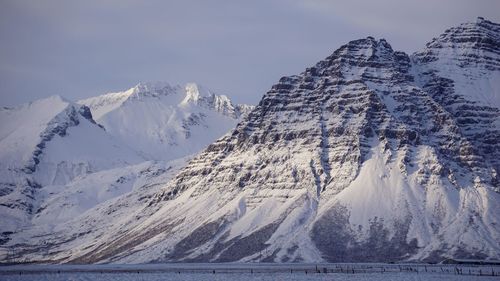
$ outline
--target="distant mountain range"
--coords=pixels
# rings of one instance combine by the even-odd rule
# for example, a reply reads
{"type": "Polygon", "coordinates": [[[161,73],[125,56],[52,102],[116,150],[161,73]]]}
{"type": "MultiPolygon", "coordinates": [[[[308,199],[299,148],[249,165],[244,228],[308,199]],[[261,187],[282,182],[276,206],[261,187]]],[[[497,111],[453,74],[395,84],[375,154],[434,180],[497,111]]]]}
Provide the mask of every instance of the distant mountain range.
{"type": "Polygon", "coordinates": [[[2,180],[0,203],[3,225],[9,226],[2,234],[0,257],[5,262],[92,263],[199,262],[356,262],[439,261],[448,258],[500,259],[500,25],[478,17],[475,21],[451,28],[427,44],[425,49],[410,56],[392,49],[388,42],[368,37],[350,42],[300,74],[281,78],[263,97],[256,107],[234,105],[226,97],[214,95],[193,84],[184,88],[155,84],[142,84],[125,92],[108,94],[73,104],[54,97],[17,108],[1,110],[0,152],[2,180]],[[186,158],[210,143],[201,153],[186,158]]]}
{"type": "Polygon", "coordinates": [[[195,84],[188,84],[184,87],[174,86],[159,82],[140,84],[124,92],[111,93],[77,102],[89,107],[95,120],[105,128],[107,132],[127,145],[144,154],[147,159],[164,160],[171,160],[198,152],[234,127],[241,116],[248,113],[254,107],[246,105],[233,104],[227,96],[214,94],[207,89],[195,84]]]}
{"type": "Polygon", "coordinates": [[[195,84],[189,84],[184,87],[157,82],[140,84],[124,92],[106,94],[74,103],[59,96],[54,96],[16,107],[0,109],[0,207],[2,228],[0,243],[4,244],[24,230],[61,222],[76,217],[100,204],[130,191],[136,184],[152,185],[150,172],[157,178],[164,178],[163,173],[183,163],[183,159],[201,150],[235,126],[241,116],[249,112],[253,106],[233,104],[228,97],[215,94],[195,84]],[[146,176],[149,182],[141,182],[146,176]]]}

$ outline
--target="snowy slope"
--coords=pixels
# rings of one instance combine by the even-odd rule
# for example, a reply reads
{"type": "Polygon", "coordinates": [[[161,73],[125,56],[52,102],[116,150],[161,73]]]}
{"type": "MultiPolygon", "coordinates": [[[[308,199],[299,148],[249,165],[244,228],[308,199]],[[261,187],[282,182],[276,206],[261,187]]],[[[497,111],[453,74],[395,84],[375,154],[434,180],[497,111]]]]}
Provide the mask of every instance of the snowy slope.
{"type": "Polygon", "coordinates": [[[2,170],[21,171],[29,174],[33,174],[38,183],[42,185],[57,183],[64,183],[79,175],[89,172],[135,163],[145,160],[136,153],[107,134],[104,129],[96,124],[88,108],[84,106],[74,104],[58,96],[54,96],[15,108],[4,109],[0,110],[1,125],[0,132],[1,136],[0,151],[2,170]]]}
{"type": "Polygon", "coordinates": [[[74,104],[57,96],[47,98],[17,107],[0,110],[0,172],[1,176],[0,193],[1,222],[4,232],[13,231],[29,221],[38,204],[37,193],[43,186],[55,184],[64,184],[80,176],[97,171],[124,166],[145,161],[139,154],[122,144],[106,133],[104,129],[98,126],[93,119],[88,108],[83,106],[74,104]]]}
{"type": "MultiPolygon", "coordinates": [[[[195,261],[338,262],[440,261],[448,257],[461,258],[500,259],[500,191],[499,170],[500,108],[494,104],[498,91],[483,88],[486,80],[496,89],[493,77],[498,70],[500,38],[498,25],[481,19],[449,30],[429,44],[426,49],[412,56],[393,50],[388,42],[370,37],[352,41],[336,50],[333,54],[297,75],[284,77],[265,94],[259,104],[229,133],[218,139],[176,172],[169,174],[155,188],[123,193],[130,185],[118,187],[116,200],[100,201],[106,194],[88,199],[92,202],[83,216],[69,220],[49,207],[41,212],[40,222],[56,217],[63,222],[52,228],[36,227],[21,233],[3,245],[4,260],[85,263],[191,262],[195,261]],[[147,191],[147,196],[140,200],[140,194],[147,191]]],[[[150,98],[170,105],[163,108],[173,116],[192,113],[226,104],[223,99],[201,94],[199,88],[191,86],[184,90],[170,86],[147,91],[147,101],[139,102],[112,95],[95,104],[101,105],[99,122],[109,131],[112,127],[125,131],[129,122],[120,121],[119,112],[154,111],[150,98]],[[129,108],[128,103],[140,104],[129,108]],[[186,112],[178,108],[190,107],[186,112]],[[178,90],[185,94],[176,96],[178,90]]],[[[54,198],[54,206],[80,199],[71,193],[54,198]]],[[[128,139],[133,133],[115,133],[116,138],[128,139]]],[[[92,186],[93,177],[87,185],[76,184],[75,190],[92,186]]],[[[203,117],[187,128],[193,133],[203,117]]],[[[151,137],[150,145],[161,143],[161,137],[151,137]]],[[[169,154],[167,150],[153,152],[169,154]]]]}
{"type": "MultiPolygon", "coordinates": [[[[127,228],[140,222],[134,218],[139,216],[143,206],[184,164],[190,157],[186,157],[172,161],[149,161],[134,165],[87,174],[64,185],[45,186],[39,190],[38,198],[41,203],[37,211],[30,221],[30,225],[9,238],[26,245],[32,242],[34,236],[41,241],[37,246],[24,248],[26,252],[37,252],[40,245],[49,245],[55,241],[65,241],[65,251],[72,251],[85,244],[87,248],[100,240],[110,240],[116,238],[122,228],[127,228]],[[50,233],[50,236],[38,236],[43,233],[50,233]]],[[[1,260],[7,260],[13,253],[5,248],[0,248],[0,256],[1,260]]],[[[46,249],[45,255],[50,255],[50,250],[46,249]]]]}
{"type": "Polygon", "coordinates": [[[104,126],[108,133],[144,154],[149,159],[162,160],[171,160],[198,152],[235,126],[241,116],[251,110],[250,106],[233,104],[228,97],[216,95],[205,89],[195,84],[188,84],[184,88],[158,82],[140,84],[124,92],[112,93],[80,101],[79,103],[89,106],[98,123],[104,126]]]}
{"type": "Polygon", "coordinates": [[[112,212],[127,216],[140,208],[132,202],[122,203],[119,198],[130,198],[140,203],[159,187],[154,182],[160,180],[165,183],[175,170],[182,166],[189,154],[197,152],[233,127],[241,116],[250,110],[251,106],[235,105],[225,96],[217,96],[193,84],[187,85],[185,90],[179,87],[171,87],[165,83],[148,83],[139,85],[125,92],[108,94],[86,100],[90,107],[68,101],[58,96],[51,97],[13,108],[0,109],[0,175],[0,204],[2,232],[0,238],[1,245],[13,238],[20,239],[26,235],[50,232],[88,212],[92,223],[99,221],[101,225],[110,224],[108,215],[112,212]],[[103,206],[112,206],[117,199],[121,208],[125,205],[133,205],[133,210],[113,210],[103,214],[103,206]],[[94,116],[106,126],[96,123],[94,116]],[[163,146],[163,140],[171,141],[163,146]]]}
{"type": "Polygon", "coordinates": [[[63,111],[67,108],[68,104],[61,97],[53,96],[46,99],[23,105],[17,108],[4,108],[0,111],[1,117],[0,137],[1,141],[0,156],[2,160],[1,165],[6,168],[9,166],[22,168],[23,165],[33,165],[32,153],[35,149],[40,139],[40,134],[47,129],[47,125],[63,111]]]}

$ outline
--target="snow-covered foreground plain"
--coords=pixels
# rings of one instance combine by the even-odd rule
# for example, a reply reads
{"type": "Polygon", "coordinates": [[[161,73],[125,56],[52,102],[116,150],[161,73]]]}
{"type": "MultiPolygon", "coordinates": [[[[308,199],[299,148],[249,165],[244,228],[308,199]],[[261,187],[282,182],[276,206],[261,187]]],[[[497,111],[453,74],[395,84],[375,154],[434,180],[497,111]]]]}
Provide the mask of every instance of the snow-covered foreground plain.
{"type": "Polygon", "coordinates": [[[0,267],[0,280],[101,280],[227,280],[318,280],[403,280],[407,281],[428,280],[498,280],[500,273],[500,266],[492,266],[433,265],[375,264],[227,264],[151,264],[147,265],[44,265],[10,266],[0,267]]]}

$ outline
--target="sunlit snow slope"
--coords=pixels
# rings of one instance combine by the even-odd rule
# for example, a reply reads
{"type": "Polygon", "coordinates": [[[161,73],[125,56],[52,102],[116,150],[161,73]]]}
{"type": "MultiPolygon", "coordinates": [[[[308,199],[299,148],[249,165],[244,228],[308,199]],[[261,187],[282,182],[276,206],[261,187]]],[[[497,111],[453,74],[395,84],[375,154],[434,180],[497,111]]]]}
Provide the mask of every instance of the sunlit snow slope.
{"type": "Polygon", "coordinates": [[[252,107],[245,105],[234,105],[227,96],[215,94],[197,84],[188,84],[184,87],[174,86],[164,83],[144,83],[123,92],[112,93],[80,101],[79,103],[89,106],[96,121],[103,126],[113,136],[144,154],[148,159],[169,160],[198,152],[212,142],[235,126],[241,116],[249,112],[252,107]]]}
{"type": "Polygon", "coordinates": [[[38,190],[44,186],[65,184],[78,177],[90,173],[106,169],[125,166],[145,161],[138,153],[117,141],[104,130],[95,123],[88,108],[65,100],[58,96],[54,96],[13,108],[4,108],[0,110],[0,203],[2,232],[11,232],[28,222],[29,218],[37,208],[39,203],[37,196],[38,190]]]}

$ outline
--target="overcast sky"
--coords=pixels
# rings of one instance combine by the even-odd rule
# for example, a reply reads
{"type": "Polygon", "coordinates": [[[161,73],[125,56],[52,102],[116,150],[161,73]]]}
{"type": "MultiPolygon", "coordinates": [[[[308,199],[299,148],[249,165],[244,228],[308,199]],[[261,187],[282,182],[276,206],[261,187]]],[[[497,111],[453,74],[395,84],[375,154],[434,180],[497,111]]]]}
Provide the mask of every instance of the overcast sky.
{"type": "Polygon", "coordinates": [[[299,73],[350,40],[371,36],[387,39],[394,49],[410,53],[420,49],[429,41],[449,27],[475,20],[478,15],[500,23],[500,0],[424,0],[408,1],[398,0],[330,1],[313,0],[213,1],[205,0],[153,1],[111,0],[51,1],[0,0],[0,106],[10,106],[56,94],[74,100],[129,88],[142,81],[166,81],[172,84],[183,84],[187,82],[197,82],[219,93],[228,95],[240,103],[257,103],[263,94],[282,76],[299,73]]]}

